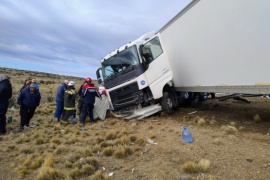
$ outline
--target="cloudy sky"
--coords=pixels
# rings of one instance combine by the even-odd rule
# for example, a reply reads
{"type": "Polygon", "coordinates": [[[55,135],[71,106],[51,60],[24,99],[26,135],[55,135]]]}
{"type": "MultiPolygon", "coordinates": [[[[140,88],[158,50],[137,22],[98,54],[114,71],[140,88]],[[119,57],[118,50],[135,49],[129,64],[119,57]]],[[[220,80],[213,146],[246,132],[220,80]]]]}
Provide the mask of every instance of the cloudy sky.
{"type": "Polygon", "coordinates": [[[151,31],[157,31],[189,3],[192,0],[171,0],[167,1],[163,0],[0,0],[0,67],[4,67],[53,73],[63,75],[70,75],[80,77],[84,77],[89,76],[96,80],[95,72],[100,66],[100,60],[110,52],[115,49],[127,43],[136,39],[142,35],[151,31]]]}

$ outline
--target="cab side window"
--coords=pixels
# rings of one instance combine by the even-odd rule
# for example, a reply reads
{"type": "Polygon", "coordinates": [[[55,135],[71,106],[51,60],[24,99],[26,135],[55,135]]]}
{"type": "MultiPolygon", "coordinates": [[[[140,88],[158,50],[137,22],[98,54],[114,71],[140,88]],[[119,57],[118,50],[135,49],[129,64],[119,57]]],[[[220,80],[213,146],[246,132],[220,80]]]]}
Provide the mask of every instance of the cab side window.
{"type": "Polygon", "coordinates": [[[158,37],[156,37],[154,38],[145,44],[142,49],[142,55],[144,59],[144,61],[148,64],[155,60],[157,57],[163,53],[163,51],[158,37]]]}

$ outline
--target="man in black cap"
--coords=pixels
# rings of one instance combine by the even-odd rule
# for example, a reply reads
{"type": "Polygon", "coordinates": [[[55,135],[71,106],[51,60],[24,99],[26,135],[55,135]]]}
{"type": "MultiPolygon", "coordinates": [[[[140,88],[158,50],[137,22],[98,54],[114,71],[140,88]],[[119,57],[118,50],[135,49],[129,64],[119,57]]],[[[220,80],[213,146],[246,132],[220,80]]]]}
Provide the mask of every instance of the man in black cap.
{"type": "Polygon", "coordinates": [[[0,135],[2,135],[6,133],[6,113],[8,108],[9,102],[9,100],[12,96],[12,88],[11,84],[9,80],[9,77],[5,75],[0,75],[0,135]]]}

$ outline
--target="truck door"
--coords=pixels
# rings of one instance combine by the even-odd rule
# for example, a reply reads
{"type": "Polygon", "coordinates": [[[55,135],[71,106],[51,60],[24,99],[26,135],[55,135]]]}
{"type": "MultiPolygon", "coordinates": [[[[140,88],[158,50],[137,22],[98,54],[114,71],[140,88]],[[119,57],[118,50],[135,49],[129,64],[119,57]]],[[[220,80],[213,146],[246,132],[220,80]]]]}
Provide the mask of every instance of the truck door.
{"type": "Polygon", "coordinates": [[[153,83],[158,83],[164,79],[164,74],[166,74],[170,69],[169,63],[166,55],[162,48],[158,35],[156,37],[152,39],[145,44],[142,49],[142,55],[144,62],[145,60],[145,65],[147,68],[146,72],[145,70],[145,76],[146,74],[147,81],[150,87],[153,86],[153,83]]]}

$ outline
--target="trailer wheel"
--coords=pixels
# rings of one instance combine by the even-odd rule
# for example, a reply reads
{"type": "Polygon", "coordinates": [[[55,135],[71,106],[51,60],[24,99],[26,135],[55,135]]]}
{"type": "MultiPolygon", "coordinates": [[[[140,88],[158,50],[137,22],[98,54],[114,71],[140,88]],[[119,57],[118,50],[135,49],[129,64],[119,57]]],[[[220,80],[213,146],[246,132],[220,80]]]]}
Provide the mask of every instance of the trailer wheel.
{"type": "Polygon", "coordinates": [[[169,92],[165,92],[164,91],[163,96],[161,100],[161,105],[163,110],[168,114],[172,114],[173,112],[173,101],[172,97],[173,98],[171,94],[169,92]]]}

